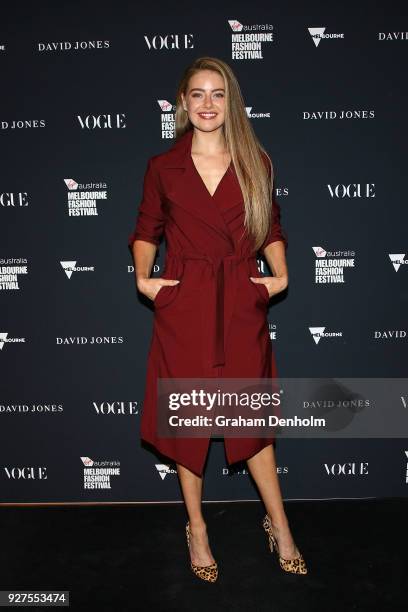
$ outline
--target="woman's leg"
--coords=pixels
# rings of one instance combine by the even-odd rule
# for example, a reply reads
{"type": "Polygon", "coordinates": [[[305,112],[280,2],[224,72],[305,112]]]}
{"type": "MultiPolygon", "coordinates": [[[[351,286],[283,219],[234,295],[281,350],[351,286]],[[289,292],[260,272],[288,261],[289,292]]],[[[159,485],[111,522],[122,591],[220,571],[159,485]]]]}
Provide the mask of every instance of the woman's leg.
{"type": "Polygon", "coordinates": [[[215,562],[210,549],[207,535],[206,524],[202,513],[201,502],[203,479],[192,472],[184,466],[180,464],[176,464],[179,479],[189,519],[190,529],[190,556],[193,564],[205,566],[215,562]]]}
{"type": "Polygon", "coordinates": [[[276,470],[276,465],[274,448],[272,444],[265,447],[255,455],[246,460],[250,472],[255,481],[272,524],[274,533],[277,538],[281,557],[289,559],[296,557],[298,550],[292,537],[285,512],[280,487],[279,481],[276,470]]]}

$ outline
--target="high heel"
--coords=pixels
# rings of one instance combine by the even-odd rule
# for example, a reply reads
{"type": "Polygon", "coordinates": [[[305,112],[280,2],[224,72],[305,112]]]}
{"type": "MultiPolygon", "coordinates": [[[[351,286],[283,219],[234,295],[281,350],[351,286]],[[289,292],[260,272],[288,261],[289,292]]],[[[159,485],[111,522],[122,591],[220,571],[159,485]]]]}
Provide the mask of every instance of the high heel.
{"type": "MultiPolygon", "coordinates": [[[[210,582],[215,582],[218,577],[218,567],[216,562],[210,565],[206,566],[201,566],[193,564],[190,559],[190,564],[191,568],[195,575],[203,580],[210,582]]],[[[190,547],[190,529],[189,522],[187,522],[186,527],[186,534],[188,547],[190,547]]]]}
{"type": "Polygon", "coordinates": [[[263,520],[262,526],[267,534],[268,535],[270,551],[273,552],[274,545],[279,561],[281,567],[284,571],[289,572],[296,574],[307,574],[307,567],[302,554],[298,551],[299,554],[293,559],[285,559],[280,556],[278,544],[273,534],[271,521],[267,513],[263,520]]]}

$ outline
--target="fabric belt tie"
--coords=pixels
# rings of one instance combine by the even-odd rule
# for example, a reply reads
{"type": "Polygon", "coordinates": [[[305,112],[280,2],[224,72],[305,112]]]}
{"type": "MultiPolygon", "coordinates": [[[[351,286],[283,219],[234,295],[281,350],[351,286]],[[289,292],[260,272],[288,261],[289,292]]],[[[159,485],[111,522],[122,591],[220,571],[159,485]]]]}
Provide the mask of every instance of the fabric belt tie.
{"type": "Polygon", "coordinates": [[[234,253],[230,253],[223,256],[212,256],[204,254],[183,252],[179,253],[167,253],[167,257],[172,258],[176,258],[182,261],[191,260],[202,260],[206,261],[211,265],[212,271],[212,281],[214,284],[214,292],[211,294],[215,296],[209,314],[211,326],[211,365],[215,367],[225,365],[224,329],[225,323],[225,293],[226,280],[229,280],[231,272],[230,262],[236,263],[253,259],[256,260],[255,255],[242,255],[234,253]]]}

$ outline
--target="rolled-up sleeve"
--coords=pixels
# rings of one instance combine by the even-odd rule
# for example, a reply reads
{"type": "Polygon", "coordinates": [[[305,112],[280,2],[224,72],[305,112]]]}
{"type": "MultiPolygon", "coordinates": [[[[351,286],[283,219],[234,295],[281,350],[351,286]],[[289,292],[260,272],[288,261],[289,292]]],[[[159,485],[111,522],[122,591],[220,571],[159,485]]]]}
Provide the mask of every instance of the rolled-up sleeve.
{"type": "MultiPolygon", "coordinates": [[[[281,207],[275,200],[273,195],[272,200],[271,212],[272,216],[270,228],[268,234],[260,248],[259,251],[263,254],[266,247],[270,244],[277,241],[283,241],[285,248],[285,252],[288,247],[288,239],[286,230],[284,230],[281,224],[281,207]]],[[[263,155],[263,158],[267,166],[269,177],[271,176],[271,169],[269,159],[263,155]]]]}
{"type": "Polygon", "coordinates": [[[276,241],[283,241],[285,248],[286,252],[288,245],[288,240],[286,231],[282,227],[280,221],[281,214],[281,210],[279,205],[273,198],[272,203],[272,216],[271,227],[269,232],[264,242],[260,248],[261,253],[263,253],[266,247],[270,244],[276,241]]]}
{"type": "Polygon", "coordinates": [[[149,242],[159,247],[161,237],[163,233],[165,221],[165,215],[163,211],[162,200],[158,175],[154,165],[153,158],[149,158],[144,176],[142,200],[139,205],[136,221],[133,231],[128,237],[128,245],[131,250],[135,240],[141,240],[149,242]]]}

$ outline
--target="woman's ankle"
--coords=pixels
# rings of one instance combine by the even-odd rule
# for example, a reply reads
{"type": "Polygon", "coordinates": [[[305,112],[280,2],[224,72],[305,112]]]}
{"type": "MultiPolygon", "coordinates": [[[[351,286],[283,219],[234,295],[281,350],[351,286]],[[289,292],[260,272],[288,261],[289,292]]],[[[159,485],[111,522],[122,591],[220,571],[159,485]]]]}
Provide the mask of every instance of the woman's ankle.
{"type": "Polygon", "coordinates": [[[269,514],[268,515],[271,524],[274,529],[281,530],[285,530],[289,528],[289,524],[288,520],[286,516],[280,517],[274,517],[273,520],[269,514]]]}
{"type": "Polygon", "coordinates": [[[206,531],[206,524],[204,520],[205,519],[198,519],[191,521],[192,520],[189,521],[190,531],[193,533],[202,533],[206,531]]]}

